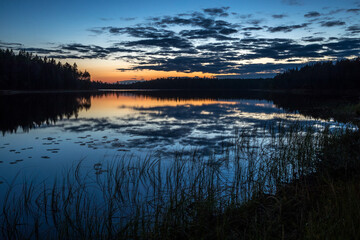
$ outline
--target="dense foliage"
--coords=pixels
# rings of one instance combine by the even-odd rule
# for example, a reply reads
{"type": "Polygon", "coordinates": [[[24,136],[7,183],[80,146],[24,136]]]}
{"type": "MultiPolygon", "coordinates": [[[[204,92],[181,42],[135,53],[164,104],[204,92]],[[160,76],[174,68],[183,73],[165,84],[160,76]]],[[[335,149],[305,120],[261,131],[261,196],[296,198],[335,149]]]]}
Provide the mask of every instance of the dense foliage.
{"type": "Polygon", "coordinates": [[[67,63],[63,64],[52,59],[42,58],[27,52],[21,50],[17,55],[11,49],[4,50],[0,49],[0,89],[34,90],[59,89],[89,89],[91,84],[90,79],[90,75],[87,71],[83,72],[79,71],[76,64],[71,65],[67,63]]]}

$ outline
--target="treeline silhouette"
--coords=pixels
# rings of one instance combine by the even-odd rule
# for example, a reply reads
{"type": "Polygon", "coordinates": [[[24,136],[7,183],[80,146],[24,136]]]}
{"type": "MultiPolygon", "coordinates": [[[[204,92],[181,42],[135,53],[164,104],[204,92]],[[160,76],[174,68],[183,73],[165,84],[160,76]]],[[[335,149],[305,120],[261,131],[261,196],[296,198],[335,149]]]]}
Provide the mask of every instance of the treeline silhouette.
{"type": "Polygon", "coordinates": [[[360,57],[352,60],[345,59],[335,62],[321,62],[313,64],[309,64],[299,69],[294,69],[288,70],[281,74],[276,75],[271,82],[271,88],[296,89],[360,89],[360,57]]]}
{"type": "Polygon", "coordinates": [[[306,65],[299,69],[297,68],[288,70],[275,76],[274,78],[258,79],[229,79],[207,78],[178,78],[174,77],[168,78],[160,78],[155,80],[138,82],[131,84],[113,84],[98,82],[93,82],[94,88],[144,89],[201,89],[205,90],[214,89],[232,90],[237,89],[292,89],[335,90],[360,89],[360,57],[352,60],[345,59],[335,62],[322,62],[306,65]]]}
{"type": "Polygon", "coordinates": [[[33,90],[60,89],[90,89],[91,85],[90,74],[86,71],[83,72],[79,71],[76,64],[72,65],[66,63],[64,64],[57,62],[53,59],[43,58],[21,50],[16,55],[12,50],[6,49],[7,50],[0,49],[0,89],[33,90]]]}
{"type": "Polygon", "coordinates": [[[92,82],[94,88],[103,89],[167,89],[171,89],[184,90],[188,89],[193,90],[197,89],[208,90],[221,89],[225,90],[244,89],[254,89],[265,88],[270,85],[271,79],[229,79],[207,78],[173,78],[161,78],[153,80],[147,81],[138,82],[130,84],[113,83],[115,84],[96,82],[92,82]]]}

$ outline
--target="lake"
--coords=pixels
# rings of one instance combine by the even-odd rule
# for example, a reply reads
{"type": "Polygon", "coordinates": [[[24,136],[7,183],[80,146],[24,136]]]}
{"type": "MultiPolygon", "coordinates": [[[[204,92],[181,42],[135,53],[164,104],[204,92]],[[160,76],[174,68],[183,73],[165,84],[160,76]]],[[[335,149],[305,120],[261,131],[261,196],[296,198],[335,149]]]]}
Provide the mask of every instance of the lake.
{"type": "Polygon", "coordinates": [[[214,203],[217,210],[240,204],[259,193],[274,194],[278,186],[314,172],[318,159],[318,151],[330,133],[356,127],[340,114],[333,114],[332,109],[340,113],[348,103],[357,102],[357,98],[340,98],[306,94],[292,94],[252,91],[248,92],[234,91],[112,91],[81,92],[23,93],[0,95],[0,129],[2,133],[0,140],[0,208],[4,210],[1,218],[3,229],[12,229],[29,236],[34,232],[42,232],[48,237],[66,234],[72,228],[81,235],[84,226],[99,226],[91,230],[97,234],[117,234],[120,229],[131,227],[122,234],[130,234],[141,226],[150,227],[169,211],[191,218],[187,211],[203,201],[214,203]]]}
{"type": "Polygon", "coordinates": [[[320,111],[306,111],[322,105],[324,97],[300,95],[273,94],[254,92],[192,92],[170,91],[101,91],[92,93],[71,92],[67,93],[26,93],[1,96],[1,112],[0,129],[2,133],[0,140],[0,175],[3,182],[12,180],[17,174],[46,179],[53,176],[77,162],[82,160],[91,166],[126,155],[133,158],[144,158],[149,155],[171,160],[175,152],[190,154],[195,150],[203,155],[219,154],[234,137],[238,130],[249,131],[266,125],[279,122],[286,124],[296,122],[321,128],[328,124],[334,127],[340,125],[332,119],[319,118],[320,111]]]}

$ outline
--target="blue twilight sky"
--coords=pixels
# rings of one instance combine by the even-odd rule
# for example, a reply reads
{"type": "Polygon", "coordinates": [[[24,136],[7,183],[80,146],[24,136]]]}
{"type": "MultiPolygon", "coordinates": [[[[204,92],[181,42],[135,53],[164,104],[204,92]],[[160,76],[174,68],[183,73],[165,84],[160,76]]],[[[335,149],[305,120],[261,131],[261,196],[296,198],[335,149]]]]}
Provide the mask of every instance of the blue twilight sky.
{"type": "Polygon", "coordinates": [[[92,79],[114,82],[119,80],[140,79],[148,79],[167,76],[215,76],[232,75],[244,77],[264,77],[271,76],[288,68],[300,66],[308,62],[339,59],[359,56],[360,48],[360,1],[348,0],[289,0],[215,1],[209,0],[193,1],[146,1],[142,0],[124,1],[47,1],[1,0],[0,5],[0,48],[24,49],[39,55],[53,57],[64,62],[77,63],[81,69],[87,69],[92,75],[92,79]]]}

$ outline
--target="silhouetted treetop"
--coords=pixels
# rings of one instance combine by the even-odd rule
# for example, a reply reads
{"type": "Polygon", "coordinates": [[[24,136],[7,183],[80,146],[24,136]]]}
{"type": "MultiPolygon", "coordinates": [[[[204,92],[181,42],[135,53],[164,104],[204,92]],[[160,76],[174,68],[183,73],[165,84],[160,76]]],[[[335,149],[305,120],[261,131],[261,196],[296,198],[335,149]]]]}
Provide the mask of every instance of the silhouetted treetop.
{"type": "Polygon", "coordinates": [[[12,50],[6,49],[7,50],[0,49],[0,89],[34,90],[57,89],[90,89],[90,75],[87,71],[83,72],[79,71],[76,64],[71,65],[67,63],[63,64],[52,59],[48,59],[47,57],[42,58],[27,52],[20,50],[16,55],[12,50]]]}

